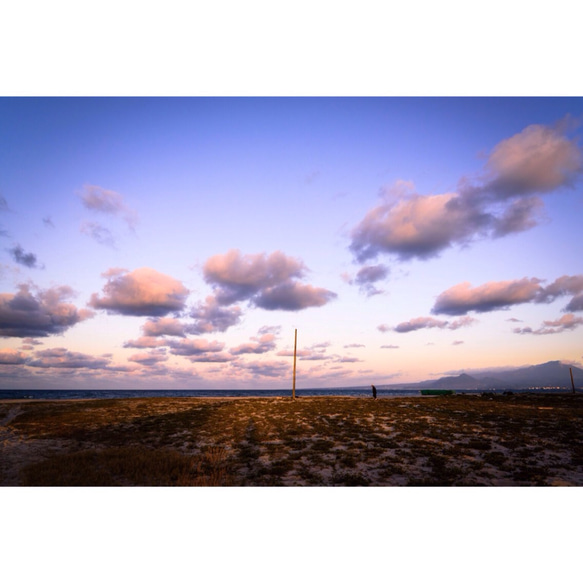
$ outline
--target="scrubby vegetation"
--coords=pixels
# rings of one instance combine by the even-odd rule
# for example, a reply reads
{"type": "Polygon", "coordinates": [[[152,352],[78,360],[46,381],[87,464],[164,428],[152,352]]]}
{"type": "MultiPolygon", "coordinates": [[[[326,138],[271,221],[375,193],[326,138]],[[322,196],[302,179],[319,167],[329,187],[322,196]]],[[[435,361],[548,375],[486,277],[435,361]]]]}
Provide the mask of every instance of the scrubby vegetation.
{"type": "Polygon", "coordinates": [[[11,403],[0,403],[1,438],[3,457],[0,466],[0,483],[7,485],[104,486],[376,486],[393,485],[426,486],[521,485],[583,485],[583,398],[579,395],[478,396],[460,395],[439,397],[374,399],[345,397],[262,398],[159,398],[11,403]]]}

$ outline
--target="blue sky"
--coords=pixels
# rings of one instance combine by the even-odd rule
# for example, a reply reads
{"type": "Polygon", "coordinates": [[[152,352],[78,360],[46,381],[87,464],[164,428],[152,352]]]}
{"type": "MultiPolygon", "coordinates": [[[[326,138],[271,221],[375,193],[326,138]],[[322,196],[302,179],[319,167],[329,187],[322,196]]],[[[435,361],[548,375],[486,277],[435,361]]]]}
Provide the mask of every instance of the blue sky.
{"type": "Polygon", "coordinates": [[[87,387],[282,388],[290,385],[294,328],[298,329],[298,387],[339,386],[409,382],[457,372],[562,360],[582,365],[583,273],[578,255],[581,244],[582,98],[0,98],[0,227],[2,231],[0,257],[0,383],[2,387],[87,387]]]}

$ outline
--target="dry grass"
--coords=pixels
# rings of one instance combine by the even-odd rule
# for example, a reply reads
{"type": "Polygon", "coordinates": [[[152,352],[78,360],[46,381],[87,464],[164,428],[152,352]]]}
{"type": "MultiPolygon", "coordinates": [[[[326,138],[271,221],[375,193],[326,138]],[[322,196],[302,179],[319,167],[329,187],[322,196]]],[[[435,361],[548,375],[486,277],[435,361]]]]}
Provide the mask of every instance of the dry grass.
{"type": "Polygon", "coordinates": [[[583,485],[583,399],[580,395],[560,395],[470,396],[376,399],[345,397],[302,397],[294,401],[284,398],[162,398],[10,403],[0,403],[0,436],[3,455],[0,467],[0,483],[5,485],[194,486],[362,486],[407,485],[411,486],[542,485],[583,485]]]}

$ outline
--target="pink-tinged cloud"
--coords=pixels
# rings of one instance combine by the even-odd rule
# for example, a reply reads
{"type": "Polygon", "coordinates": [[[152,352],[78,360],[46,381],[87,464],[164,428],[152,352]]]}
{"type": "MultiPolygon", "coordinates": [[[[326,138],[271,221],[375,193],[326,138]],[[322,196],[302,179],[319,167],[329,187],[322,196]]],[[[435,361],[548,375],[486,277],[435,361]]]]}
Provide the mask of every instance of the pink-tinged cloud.
{"type": "Polygon", "coordinates": [[[398,349],[401,348],[397,345],[383,345],[379,348],[384,349],[398,349]]]}
{"type": "Polygon", "coordinates": [[[470,217],[467,209],[454,206],[450,204],[458,196],[454,193],[427,196],[414,194],[397,202],[385,202],[369,211],[364,218],[351,233],[352,241],[350,248],[360,263],[373,258],[380,253],[396,254],[402,261],[417,257],[425,259],[436,256],[454,242],[468,241],[475,233],[479,217],[470,217]]]}
{"type": "MultiPolygon", "coordinates": [[[[299,360],[309,361],[326,360],[331,360],[333,357],[326,354],[326,350],[330,345],[329,341],[324,343],[314,344],[312,346],[303,348],[296,350],[296,355],[299,360]]],[[[294,349],[285,349],[277,352],[277,356],[294,357],[294,349]]]]}
{"type": "Polygon", "coordinates": [[[147,336],[143,336],[135,340],[131,340],[124,342],[123,347],[127,348],[148,349],[166,346],[167,340],[159,338],[147,336]]]}
{"type": "Polygon", "coordinates": [[[480,312],[488,312],[496,310],[506,309],[513,305],[535,301],[542,290],[540,278],[524,278],[519,280],[492,282],[473,288],[469,282],[464,282],[456,285],[441,293],[437,298],[432,311],[435,314],[464,315],[471,311],[480,312]]]}
{"type": "Polygon", "coordinates": [[[287,256],[278,250],[270,254],[242,255],[239,250],[231,250],[225,254],[214,256],[208,259],[203,268],[205,280],[214,287],[216,301],[221,305],[230,305],[237,302],[248,300],[253,304],[267,310],[282,310],[295,311],[323,305],[337,296],[334,292],[297,282],[306,275],[307,268],[301,261],[287,256]]]}
{"type": "Polygon", "coordinates": [[[274,334],[268,333],[260,336],[251,338],[251,342],[242,344],[229,350],[230,354],[234,355],[249,354],[262,354],[274,350],[276,345],[275,342],[276,338],[274,334]]]}
{"type": "Polygon", "coordinates": [[[189,291],[177,280],[148,267],[143,267],[130,272],[117,270],[106,272],[105,276],[108,280],[103,289],[103,296],[99,297],[96,293],[92,294],[89,305],[97,309],[104,309],[111,313],[115,313],[124,315],[160,317],[172,312],[177,312],[183,310],[189,291]]]}
{"type": "Polygon", "coordinates": [[[484,312],[506,309],[514,305],[525,303],[550,303],[561,297],[570,295],[574,296],[564,311],[576,311],[583,308],[583,275],[558,277],[553,283],[546,286],[542,285],[543,280],[536,278],[524,278],[517,280],[490,282],[474,288],[467,282],[460,283],[441,293],[436,300],[431,313],[438,314],[460,315],[471,311],[484,312]]]}
{"type": "Polygon", "coordinates": [[[185,337],[185,325],[180,320],[173,318],[154,318],[156,319],[147,320],[142,327],[144,336],[158,337],[161,336],[172,336],[185,337]]]}
{"type": "Polygon", "coordinates": [[[257,378],[264,377],[281,379],[289,376],[291,369],[289,364],[278,361],[265,361],[257,362],[241,361],[243,360],[232,363],[232,365],[235,369],[244,373],[248,373],[257,378]]]}
{"type": "Polygon", "coordinates": [[[198,335],[216,332],[223,332],[235,325],[239,324],[242,314],[242,309],[238,306],[221,306],[218,301],[214,296],[208,296],[204,302],[200,302],[191,310],[190,315],[195,321],[187,326],[187,333],[198,335]]]}
{"type": "Polygon", "coordinates": [[[64,348],[55,348],[38,351],[34,354],[34,360],[30,360],[26,365],[39,368],[53,368],[76,369],[84,368],[91,369],[105,369],[110,363],[110,358],[96,357],[82,353],[70,351],[64,348]]]}
{"type": "Polygon", "coordinates": [[[118,216],[125,220],[128,225],[131,229],[135,228],[138,221],[138,214],[125,203],[122,195],[114,191],[105,189],[99,186],[91,185],[84,185],[83,189],[80,194],[83,204],[87,209],[104,214],[118,216]]]}
{"type": "Polygon", "coordinates": [[[358,262],[362,263],[384,253],[392,255],[402,260],[433,258],[452,245],[465,245],[477,239],[501,237],[534,228],[543,216],[544,204],[539,197],[565,186],[571,186],[580,175],[583,167],[583,154],[575,141],[570,140],[556,128],[538,125],[528,127],[518,134],[499,143],[489,156],[482,177],[476,182],[462,177],[457,193],[420,195],[412,191],[412,185],[403,183],[388,196],[384,194],[382,203],[370,210],[352,232],[350,248],[358,262]]]}
{"type": "Polygon", "coordinates": [[[147,367],[155,366],[159,364],[168,360],[168,357],[162,349],[158,351],[153,351],[146,353],[138,353],[128,357],[128,361],[134,362],[147,367]]]}
{"type": "Polygon", "coordinates": [[[531,327],[515,328],[514,327],[513,332],[519,334],[523,334],[544,335],[561,333],[565,331],[571,331],[583,324],[583,317],[577,317],[573,314],[566,314],[559,319],[552,321],[544,321],[543,326],[537,329],[532,329],[531,327]]]}
{"type": "Polygon", "coordinates": [[[475,318],[467,317],[463,317],[453,321],[441,320],[431,317],[418,317],[399,324],[393,328],[394,331],[400,333],[406,333],[423,329],[428,329],[433,328],[455,330],[460,328],[469,326],[476,322],[475,318]]]}
{"type": "Polygon", "coordinates": [[[580,148],[574,140],[570,140],[556,128],[540,125],[530,125],[521,132],[499,143],[490,154],[485,168],[490,176],[483,188],[499,198],[505,198],[535,193],[549,193],[561,187],[571,185],[583,169],[583,158],[580,148]]]}
{"type": "Polygon", "coordinates": [[[7,348],[3,349],[0,349],[0,365],[16,365],[25,364],[29,360],[28,356],[17,350],[7,348]]]}
{"type": "Polygon", "coordinates": [[[90,310],[78,309],[66,300],[75,296],[75,292],[68,286],[58,286],[44,290],[40,290],[35,293],[31,291],[31,286],[22,283],[17,294],[0,293],[0,336],[9,337],[43,337],[61,334],[74,325],[95,315],[90,310]]]}
{"type": "Polygon", "coordinates": [[[212,353],[221,352],[224,348],[224,343],[214,341],[210,342],[204,339],[183,339],[181,340],[170,340],[166,343],[170,348],[170,352],[175,355],[186,356],[197,356],[212,353]]]}

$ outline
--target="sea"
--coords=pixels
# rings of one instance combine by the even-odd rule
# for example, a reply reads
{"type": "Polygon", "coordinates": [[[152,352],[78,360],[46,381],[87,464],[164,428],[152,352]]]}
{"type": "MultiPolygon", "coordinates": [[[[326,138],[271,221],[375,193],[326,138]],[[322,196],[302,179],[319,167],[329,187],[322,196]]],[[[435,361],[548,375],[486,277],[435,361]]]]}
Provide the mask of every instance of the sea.
{"type": "MultiPolygon", "coordinates": [[[[194,398],[223,397],[292,397],[292,389],[199,389],[195,390],[187,389],[140,390],[136,389],[62,389],[0,389],[0,400],[26,399],[37,400],[63,400],[141,398],[168,397],[190,397],[194,398]]],[[[356,386],[354,387],[320,388],[296,388],[296,397],[309,396],[339,396],[372,397],[371,387],[356,386]]],[[[377,394],[378,398],[403,397],[421,397],[420,388],[385,388],[377,385],[377,394]]],[[[456,394],[503,394],[504,390],[455,389],[456,394]]],[[[519,389],[512,392],[567,392],[566,389],[539,389],[519,389]]]]}

